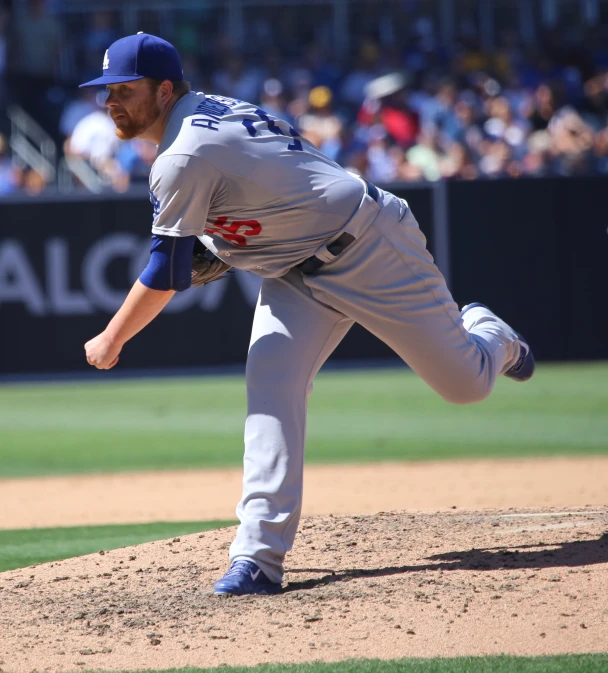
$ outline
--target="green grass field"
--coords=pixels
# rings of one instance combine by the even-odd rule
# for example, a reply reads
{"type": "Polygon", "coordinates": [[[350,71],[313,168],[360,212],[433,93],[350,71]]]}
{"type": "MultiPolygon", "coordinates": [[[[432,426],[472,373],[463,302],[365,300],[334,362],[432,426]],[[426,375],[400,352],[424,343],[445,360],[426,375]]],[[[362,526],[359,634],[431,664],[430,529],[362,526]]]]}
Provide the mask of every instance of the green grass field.
{"type": "MultiPolygon", "coordinates": [[[[490,398],[479,405],[461,407],[445,403],[416,376],[404,369],[329,373],[318,376],[310,403],[307,450],[308,462],[329,462],[505,456],[608,454],[608,362],[573,365],[541,365],[533,381],[522,385],[501,378],[490,398]]],[[[100,383],[25,384],[0,386],[0,477],[194,467],[241,466],[246,389],[242,377],[136,380],[105,383],[100,374],[100,383]]]]}
{"type": "Polygon", "coordinates": [[[116,525],[16,530],[0,530],[0,572],[46,562],[59,560],[94,553],[100,551],[135,545],[213,529],[232,525],[237,522],[207,521],[205,522],[175,522],[127,525],[116,525]]]}
{"type": "Polygon", "coordinates": [[[192,668],[174,669],[167,671],[150,671],[146,673],[605,673],[608,669],[608,653],[595,655],[578,655],[547,657],[475,657],[423,659],[385,660],[356,660],[328,663],[315,663],[295,665],[281,664],[250,667],[226,667],[207,669],[192,668]]]}
{"type": "MultiPolygon", "coordinates": [[[[608,454],[608,362],[576,365],[542,365],[532,382],[522,385],[500,379],[491,398],[478,406],[458,407],[445,403],[412,374],[404,369],[329,373],[318,376],[310,403],[307,452],[308,462],[332,462],[479,457],[608,454]]],[[[241,465],[242,440],[245,411],[245,385],[241,377],[103,382],[97,383],[30,384],[0,386],[0,477],[241,465]]],[[[189,522],[8,531],[0,531],[0,571],[216,528],[233,522],[189,522]]],[[[608,654],[529,658],[499,657],[389,661],[357,660],[329,664],[267,665],[250,668],[180,669],[179,673],[474,673],[603,673],[608,671],[608,654]]]]}

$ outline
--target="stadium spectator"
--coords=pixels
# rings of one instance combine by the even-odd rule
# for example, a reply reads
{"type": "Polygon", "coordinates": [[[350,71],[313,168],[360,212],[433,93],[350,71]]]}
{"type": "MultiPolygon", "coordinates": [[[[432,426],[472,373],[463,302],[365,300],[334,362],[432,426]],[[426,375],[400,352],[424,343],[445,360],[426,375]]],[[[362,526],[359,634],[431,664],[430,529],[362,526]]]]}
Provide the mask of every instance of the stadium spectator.
{"type": "Polygon", "coordinates": [[[523,175],[534,177],[541,177],[550,174],[550,165],[551,159],[550,155],[551,143],[551,138],[547,130],[540,130],[532,133],[527,140],[527,151],[522,160],[522,171],[523,175]]]}
{"type": "Polygon", "coordinates": [[[473,180],[479,178],[479,170],[473,158],[472,154],[466,145],[458,142],[452,142],[448,144],[445,155],[440,163],[441,176],[446,179],[465,180],[473,180]]]}
{"type": "Polygon", "coordinates": [[[260,107],[265,110],[268,114],[284,120],[288,122],[293,126],[295,124],[295,120],[287,108],[287,103],[285,97],[283,84],[276,78],[266,79],[263,85],[260,100],[260,107]]]}
{"type": "Polygon", "coordinates": [[[515,119],[509,101],[504,97],[500,96],[488,101],[486,106],[488,113],[488,118],[483,127],[486,134],[490,139],[497,140],[503,140],[515,150],[519,150],[524,144],[529,133],[529,123],[524,120],[519,120],[515,119]]]}
{"type": "Polygon", "coordinates": [[[377,124],[381,124],[394,141],[404,148],[411,147],[415,142],[420,128],[418,114],[408,106],[406,91],[406,79],[401,73],[392,73],[373,80],[365,87],[366,98],[359,112],[357,120],[360,125],[367,127],[377,124]]]}
{"type": "Polygon", "coordinates": [[[491,141],[486,141],[484,153],[479,162],[480,175],[489,178],[497,178],[518,177],[520,170],[518,163],[514,160],[512,150],[508,143],[501,139],[491,141]]]}
{"type": "Polygon", "coordinates": [[[596,130],[608,126],[608,71],[604,71],[591,78],[585,83],[584,90],[584,98],[580,107],[581,112],[586,122],[593,126],[596,130]]]}
{"type": "MultiPolygon", "coordinates": [[[[482,50],[473,24],[455,26],[455,41],[450,45],[439,39],[439,23],[414,0],[403,10],[413,18],[398,42],[386,11],[378,33],[364,31],[353,52],[338,60],[323,30],[259,49],[249,43],[239,52],[229,34],[219,29],[212,39],[200,40],[201,31],[207,31],[213,16],[207,9],[181,10],[166,9],[172,20],[166,26],[155,8],[145,14],[148,27],[158,21],[170,40],[182,45],[184,73],[194,89],[258,102],[271,115],[285,119],[336,161],[377,182],[563,175],[608,174],[608,52],[605,28],[578,25],[570,32],[539,34],[533,45],[525,46],[517,31],[499,29],[497,49],[482,50]]],[[[2,111],[8,96],[28,110],[50,135],[64,140],[66,156],[86,161],[107,183],[121,190],[132,181],[144,180],[154,155],[151,146],[118,142],[104,113],[98,111],[89,93],[65,90],[65,77],[81,80],[97,73],[106,47],[123,32],[120,11],[83,13],[81,30],[68,29],[68,14],[50,13],[46,0],[23,0],[19,14],[0,9],[0,134],[12,130],[2,111]],[[4,72],[11,79],[3,97],[4,72]]],[[[3,192],[26,187],[32,192],[45,187],[39,176],[13,169],[5,148],[1,157],[3,192]]],[[[251,33],[259,43],[266,42],[277,28],[266,18],[257,22],[251,33]]]]}
{"type": "Polygon", "coordinates": [[[94,112],[98,111],[99,107],[96,101],[97,97],[101,93],[89,88],[79,89],[76,97],[68,102],[64,108],[59,123],[59,129],[62,135],[66,138],[72,135],[74,129],[80,120],[94,112]]]}
{"type": "Polygon", "coordinates": [[[341,149],[341,138],[343,126],[343,121],[332,111],[332,102],[333,96],[331,90],[325,86],[319,86],[312,89],[309,95],[309,101],[310,107],[309,111],[298,119],[298,126],[303,136],[309,140],[329,157],[335,160],[341,149]]]}
{"type": "Polygon", "coordinates": [[[531,101],[526,115],[531,125],[532,131],[546,130],[552,118],[559,107],[558,96],[555,85],[553,87],[548,84],[541,84],[535,91],[534,97],[531,101]]]}
{"type": "Polygon", "coordinates": [[[66,151],[71,155],[83,158],[90,162],[94,167],[99,169],[106,161],[114,157],[121,141],[116,136],[114,123],[104,110],[97,109],[80,120],[76,125],[71,135],[66,142],[66,151]]]}
{"type": "Polygon", "coordinates": [[[428,95],[418,104],[417,108],[420,118],[420,123],[423,128],[430,126],[434,126],[442,129],[449,134],[457,122],[455,115],[455,107],[458,97],[458,93],[452,78],[448,78],[438,83],[437,90],[432,95],[428,95]]]}
{"type": "Polygon", "coordinates": [[[156,146],[149,142],[138,139],[134,139],[129,141],[121,143],[115,155],[115,158],[122,174],[128,175],[130,183],[137,182],[148,182],[151,167],[156,157],[156,146]]]}
{"type": "Polygon", "coordinates": [[[95,172],[103,184],[111,185],[116,191],[125,191],[130,184],[129,175],[115,158],[122,142],[115,134],[115,125],[105,111],[98,109],[85,117],[77,123],[71,136],[66,139],[64,146],[64,152],[69,159],[85,161],[95,172]]]}
{"type": "Polygon", "coordinates": [[[587,174],[593,172],[594,167],[593,146],[593,129],[585,123],[579,114],[572,107],[564,107],[556,113],[549,124],[548,129],[551,139],[551,152],[553,159],[554,172],[559,175],[566,176],[587,174]]]}
{"type": "Polygon", "coordinates": [[[483,137],[483,130],[479,120],[480,114],[476,108],[476,100],[471,92],[464,92],[454,107],[454,115],[451,121],[443,127],[443,136],[446,141],[454,141],[465,144],[472,149],[477,149],[483,137]]]}
{"type": "Polygon", "coordinates": [[[44,175],[40,172],[32,168],[28,168],[21,174],[21,185],[24,191],[31,196],[35,196],[43,192],[48,187],[48,183],[44,175]]]}
{"type": "MultiPolygon", "coordinates": [[[[413,167],[419,169],[419,179],[422,179],[433,182],[439,180],[442,176],[441,165],[442,153],[439,146],[439,136],[430,124],[420,132],[417,139],[417,143],[407,151],[405,155],[408,163],[413,167]]],[[[401,179],[408,179],[405,175],[401,174],[401,179]]]]}
{"type": "MultiPolygon", "coordinates": [[[[387,131],[382,124],[375,124],[370,127],[368,132],[367,155],[367,169],[364,176],[372,182],[383,183],[389,183],[394,181],[398,178],[399,158],[393,150],[394,144],[388,135],[387,131]]],[[[400,148],[396,148],[402,153],[404,151],[400,148]]]]}

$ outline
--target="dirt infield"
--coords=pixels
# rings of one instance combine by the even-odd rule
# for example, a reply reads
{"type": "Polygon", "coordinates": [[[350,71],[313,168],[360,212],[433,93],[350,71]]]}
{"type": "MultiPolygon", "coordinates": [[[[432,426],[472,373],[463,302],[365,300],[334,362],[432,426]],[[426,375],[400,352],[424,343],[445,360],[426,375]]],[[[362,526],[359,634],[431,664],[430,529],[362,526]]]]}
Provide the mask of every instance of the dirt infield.
{"type": "MultiPolygon", "coordinates": [[[[234,529],[224,529],[126,548],[0,574],[0,669],[6,672],[102,670],[131,670],[343,659],[354,657],[448,656],[505,653],[526,655],[608,651],[608,458],[514,461],[480,461],[306,468],[306,517],[302,522],[294,550],[288,555],[284,594],[272,597],[218,598],[211,593],[214,581],[224,572],[234,529]],[[309,516],[331,511],[331,516],[309,516]]],[[[6,481],[0,484],[0,528],[231,517],[240,486],[239,470],[6,481]]]]}
{"type": "MultiPolygon", "coordinates": [[[[437,510],[523,507],[571,507],[608,504],[608,456],[579,458],[470,460],[435,462],[387,463],[359,465],[309,465],[305,469],[304,515],[345,514],[371,514],[381,511],[404,510],[437,510]]],[[[0,529],[170,521],[235,520],[235,505],[240,497],[242,474],[241,469],[135,473],[0,480],[0,529]]]]}
{"type": "Polygon", "coordinates": [[[391,512],[368,516],[315,517],[304,520],[297,544],[289,558],[285,592],[275,597],[219,598],[210,593],[213,582],[225,566],[226,549],[234,532],[228,528],[0,574],[0,655],[4,672],[138,669],[343,659],[353,657],[394,657],[506,653],[533,654],[606,651],[608,640],[608,509],[588,509],[572,512],[552,511],[414,514],[391,512]]]}

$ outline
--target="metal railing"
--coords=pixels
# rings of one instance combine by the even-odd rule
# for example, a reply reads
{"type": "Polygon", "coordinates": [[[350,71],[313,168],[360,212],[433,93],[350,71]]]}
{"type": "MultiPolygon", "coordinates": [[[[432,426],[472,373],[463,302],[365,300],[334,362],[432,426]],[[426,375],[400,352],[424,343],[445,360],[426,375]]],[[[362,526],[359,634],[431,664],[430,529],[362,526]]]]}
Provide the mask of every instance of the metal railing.
{"type": "Polygon", "coordinates": [[[28,114],[19,106],[13,105],[8,108],[7,115],[11,125],[9,141],[12,152],[13,163],[20,169],[30,169],[40,174],[47,185],[64,194],[77,190],[80,185],[93,194],[98,194],[111,189],[111,182],[107,177],[101,174],[87,161],[81,157],[67,154],[59,159],[57,146],[49,134],[28,114]]]}
{"type": "Polygon", "coordinates": [[[90,192],[94,194],[98,194],[108,190],[111,186],[110,180],[96,171],[87,160],[81,157],[67,154],[59,161],[59,166],[57,186],[60,192],[64,193],[68,193],[73,191],[77,188],[74,179],[90,192]]]}
{"type": "Polygon", "coordinates": [[[19,106],[13,105],[7,109],[7,115],[11,125],[11,131],[9,141],[13,156],[14,163],[20,168],[29,168],[41,174],[47,184],[55,183],[57,174],[57,147],[50,135],[19,106]]]}

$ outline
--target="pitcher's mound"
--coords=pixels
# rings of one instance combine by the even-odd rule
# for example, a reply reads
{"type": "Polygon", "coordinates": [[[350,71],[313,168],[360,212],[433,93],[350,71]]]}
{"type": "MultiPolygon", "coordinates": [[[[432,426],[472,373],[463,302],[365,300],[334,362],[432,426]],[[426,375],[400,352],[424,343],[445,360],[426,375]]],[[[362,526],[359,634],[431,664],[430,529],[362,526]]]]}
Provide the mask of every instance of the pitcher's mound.
{"type": "Polygon", "coordinates": [[[342,659],[357,657],[400,658],[508,653],[526,655],[606,651],[608,644],[608,509],[585,508],[575,511],[544,510],[435,513],[388,512],[370,516],[315,517],[303,520],[295,547],[288,557],[285,590],[281,595],[237,598],[213,596],[213,583],[227,568],[227,550],[235,530],[223,529],[0,574],[0,668],[8,672],[154,669],[342,659]]]}

